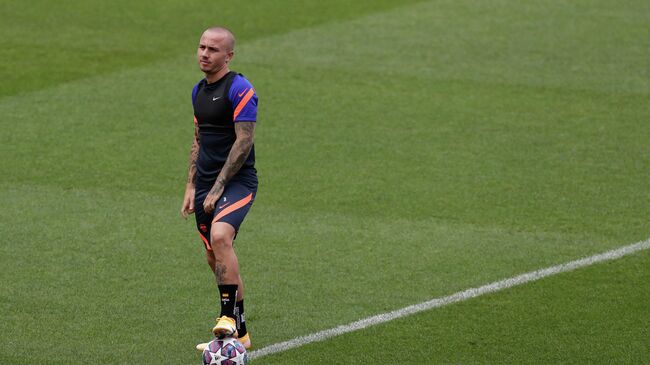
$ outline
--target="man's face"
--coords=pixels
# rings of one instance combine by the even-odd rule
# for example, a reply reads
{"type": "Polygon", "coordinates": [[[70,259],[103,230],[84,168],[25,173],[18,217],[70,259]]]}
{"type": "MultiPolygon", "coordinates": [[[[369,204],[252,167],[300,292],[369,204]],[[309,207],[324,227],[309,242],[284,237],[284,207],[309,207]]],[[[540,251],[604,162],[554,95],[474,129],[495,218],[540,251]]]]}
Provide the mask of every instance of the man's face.
{"type": "Polygon", "coordinates": [[[226,35],[220,32],[205,31],[201,37],[198,48],[197,53],[200,69],[205,73],[216,73],[225,67],[226,67],[233,55],[233,51],[229,47],[226,35]]]}

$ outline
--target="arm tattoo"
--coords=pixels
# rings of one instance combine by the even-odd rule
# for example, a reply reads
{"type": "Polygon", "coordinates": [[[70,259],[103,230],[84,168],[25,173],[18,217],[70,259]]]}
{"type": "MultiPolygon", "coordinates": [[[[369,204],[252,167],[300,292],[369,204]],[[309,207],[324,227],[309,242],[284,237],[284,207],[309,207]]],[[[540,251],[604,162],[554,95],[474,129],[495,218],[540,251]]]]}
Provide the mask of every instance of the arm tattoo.
{"type": "Polygon", "coordinates": [[[236,139],[233,145],[225,163],[216,181],[215,186],[217,189],[212,189],[211,193],[215,193],[219,190],[218,188],[225,186],[232,177],[238,172],[245,162],[252,148],[254,138],[255,122],[236,122],[235,125],[236,139]]]}
{"type": "Polygon", "coordinates": [[[196,162],[198,158],[199,150],[199,134],[198,136],[199,130],[197,125],[195,128],[194,139],[191,148],[189,160],[188,183],[193,183],[196,173],[196,162]]]}

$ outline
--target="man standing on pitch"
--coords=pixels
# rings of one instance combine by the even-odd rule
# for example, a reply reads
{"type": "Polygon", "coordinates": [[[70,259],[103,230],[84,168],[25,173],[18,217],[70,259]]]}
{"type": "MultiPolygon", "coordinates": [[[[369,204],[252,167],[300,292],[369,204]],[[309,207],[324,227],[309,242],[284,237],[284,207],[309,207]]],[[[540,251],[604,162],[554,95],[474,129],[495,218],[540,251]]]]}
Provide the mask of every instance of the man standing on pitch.
{"type": "MultiPolygon", "coordinates": [[[[251,84],[243,75],[230,71],[229,65],[234,55],[235,38],[227,28],[214,27],[206,30],[201,36],[197,52],[199,67],[206,77],[195,85],[192,94],[195,130],[190,156],[188,178],[181,213],[185,217],[194,212],[199,234],[205,246],[208,263],[214,273],[219,291],[221,312],[212,331],[219,338],[230,336],[237,337],[246,348],[251,348],[250,336],[246,329],[243,303],[244,289],[239,270],[238,260],[233,247],[233,242],[244,218],[253,203],[257,189],[258,181],[254,166],[255,156],[253,143],[257,114],[257,96],[251,84]]],[[[203,350],[207,344],[199,344],[196,349],[203,350]]]]}

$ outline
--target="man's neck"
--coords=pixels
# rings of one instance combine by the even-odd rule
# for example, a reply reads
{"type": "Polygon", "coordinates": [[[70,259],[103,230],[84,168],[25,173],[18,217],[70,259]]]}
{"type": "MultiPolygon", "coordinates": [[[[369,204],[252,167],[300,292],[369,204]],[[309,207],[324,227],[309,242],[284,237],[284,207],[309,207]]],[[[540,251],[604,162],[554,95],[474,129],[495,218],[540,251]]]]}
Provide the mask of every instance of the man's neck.
{"type": "Polygon", "coordinates": [[[224,68],[215,73],[207,73],[205,74],[205,78],[209,84],[213,83],[219,80],[231,71],[229,69],[228,67],[224,67],[224,68]]]}

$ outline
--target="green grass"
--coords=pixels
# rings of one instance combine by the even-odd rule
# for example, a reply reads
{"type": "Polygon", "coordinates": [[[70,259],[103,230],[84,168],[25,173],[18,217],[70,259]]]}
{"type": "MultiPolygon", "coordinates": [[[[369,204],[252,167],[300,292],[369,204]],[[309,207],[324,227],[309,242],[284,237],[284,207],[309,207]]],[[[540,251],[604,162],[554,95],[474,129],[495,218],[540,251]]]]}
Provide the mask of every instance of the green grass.
{"type": "MultiPolygon", "coordinates": [[[[40,89],[65,82],[128,69],[175,57],[181,54],[194,54],[198,41],[197,33],[210,26],[218,24],[236,29],[239,42],[244,42],[274,34],[282,34],[295,29],[354,18],[365,14],[390,9],[397,4],[384,0],[373,1],[371,6],[363,2],[349,2],[338,0],[323,2],[308,2],[285,0],[271,2],[259,1],[244,3],[232,0],[207,3],[200,1],[158,1],[154,4],[142,1],[121,0],[106,2],[97,0],[56,2],[41,0],[26,2],[11,0],[0,3],[0,18],[3,36],[0,42],[3,52],[0,56],[0,76],[3,82],[0,86],[0,97],[40,89]]],[[[416,0],[402,0],[403,5],[416,2],[416,0]]]]}
{"type": "MultiPolygon", "coordinates": [[[[650,170],[648,82],[650,48],[645,35],[650,15],[641,0],[614,4],[603,1],[521,3],[503,0],[485,3],[466,1],[387,2],[255,2],[244,5],[161,2],[153,6],[133,2],[3,3],[0,9],[2,40],[0,102],[0,205],[0,264],[3,270],[0,286],[0,364],[43,361],[34,345],[46,346],[50,363],[79,363],[92,359],[109,363],[155,363],[161,355],[166,363],[199,363],[193,344],[206,339],[217,306],[215,289],[192,221],[178,218],[192,130],[190,89],[200,77],[192,54],[202,28],[220,22],[233,28],[239,40],[234,67],[253,81],[261,101],[256,145],[261,189],[237,239],[237,248],[247,289],[247,316],[256,348],[515,275],[642,240],[650,237],[650,170]]],[[[418,363],[640,363],[650,361],[644,345],[650,316],[642,308],[647,299],[648,253],[562,275],[259,360],[253,363],[320,363],[352,348],[356,363],[372,364],[391,357],[391,343],[407,348],[403,360],[418,363]]]]}
{"type": "Polygon", "coordinates": [[[650,355],[647,343],[650,325],[645,304],[650,300],[650,293],[646,290],[638,290],[646,285],[650,277],[647,267],[650,253],[644,251],[636,256],[563,274],[521,287],[431,311],[357,332],[350,333],[325,342],[312,344],[294,350],[260,359],[263,364],[342,364],[357,363],[370,364],[387,363],[440,364],[588,364],[598,363],[637,364],[646,363],[650,355]]]}

